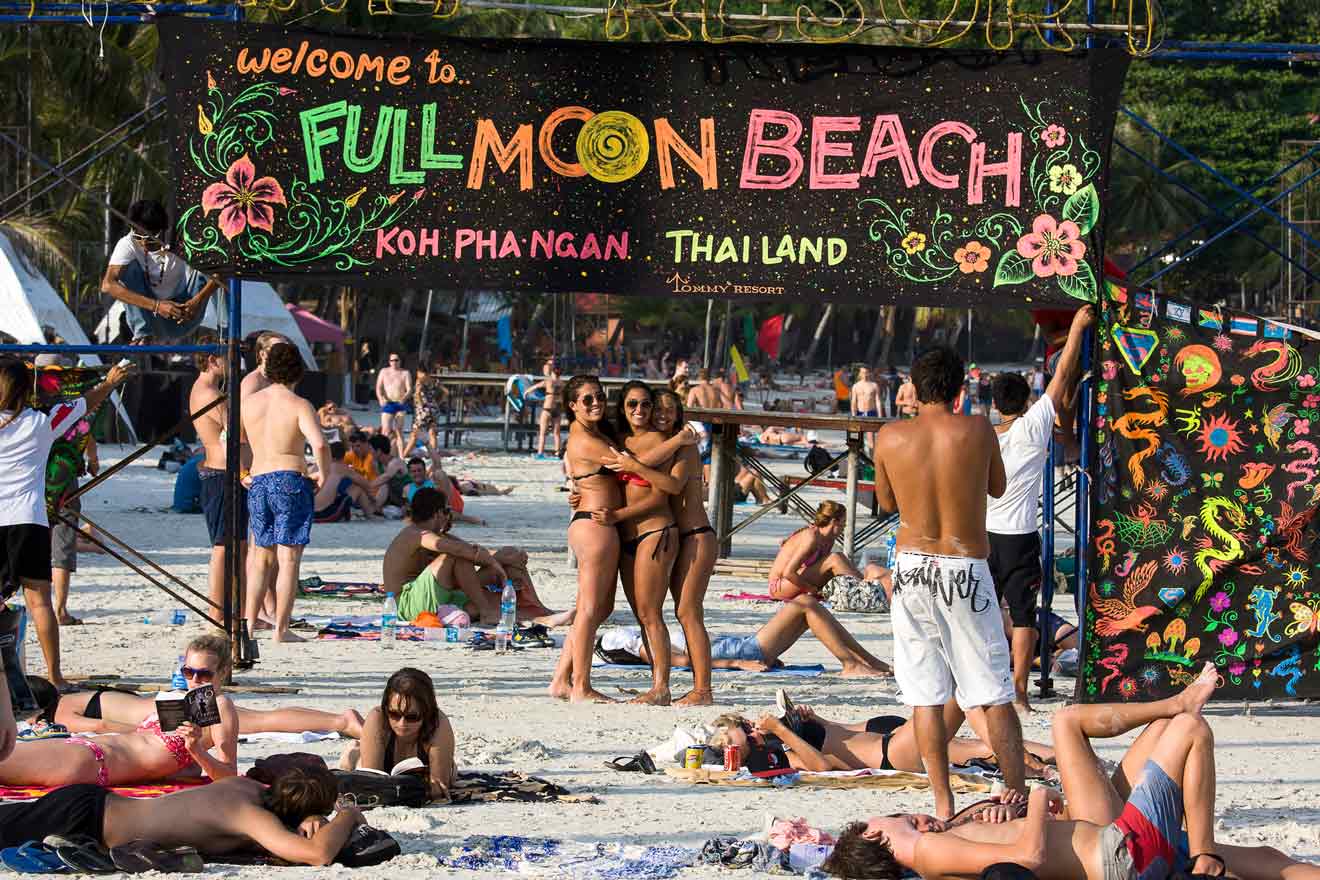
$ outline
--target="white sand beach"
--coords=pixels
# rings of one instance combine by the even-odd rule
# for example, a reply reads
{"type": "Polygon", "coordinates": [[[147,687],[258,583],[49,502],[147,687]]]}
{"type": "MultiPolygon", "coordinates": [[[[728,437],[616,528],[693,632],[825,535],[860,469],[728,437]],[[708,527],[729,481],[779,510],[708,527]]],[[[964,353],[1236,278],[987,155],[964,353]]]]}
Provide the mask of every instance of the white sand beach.
{"type": "MultiPolygon", "coordinates": [[[[741,711],[754,718],[773,709],[774,688],[782,686],[826,717],[856,722],[880,713],[905,714],[889,682],[840,678],[837,663],[809,634],[783,658],[790,663],[823,663],[831,672],[816,678],[716,673],[716,708],[653,708],[625,705],[567,705],[544,694],[558,650],[538,649],[502,656],[436,643],[399,643],[390,651],[373,642],[317,641],[299,645],[273,645],[263,633],[260,664],[236,676],[237,684],[296,687],[296,696],[234,695],[241,703],[260,708],[292,703],[335,711],[378,703],[385,678],[400,665],[420,666],[434,678],[442,707],[457,728],[459,768],[513,769],[539,775],[601,801],[597,804],[493,804],[371,811],[368,820],[401,840],[403,857],[357,873],[365,879],[433,873],[440,855],[469,835],[514,834],[564,839],[698,847],[713,834],[745,836],[761,829],[766,815],[803,817],[835,833],[848,821],[876,813],[930,810],[926,793],[690,786],[665,777],[613,772],[603,763],[666,739],[675,725],[708,721],[722,711],[741,711]]],[[[1212,705],[1207,713],[1217,738],[1219,835],[1230,843],[1275,845],[1302,858],[1320,859],[1320,779],[1311,762],[1320,760],[1314,706],[1234,705],[1212,705]]],[[[143,615],[177,604],[112,559],[99,555],[82,555],[68,606],[86,625],[63,629],[63,659],[69,676],[108,675],[167,682],[182,644],[202,626],[146,625],[143,615]]],[[[566,550],[567,507],[559,464],[495,451],[461,451],[461,460],[447,463],[448,472],[517,487],[510,496],[468,499],[467,511],[491,522],[489,527],[460,526],[457,533],[487,545],[518,544],[530,553],[532,574],[547,605],[564,609],[574,601],[575,577],[566,550]]],[[[174,478],[157,468],[152,454],[83,499],[88,515],[203,592],[207,555],[204,518],[168,512],[174,478]]],[[[326,580],[377,581],[383,550],[400,524],[380,521],[315,526],[302,571],[326,580]]],[[[713,633],[751,633],[770,615],[769,607],[721,600],[722,593],[743,588],[760,592],[764,584],[718,578],[711,585],[706,617],[713,633]]],[[[766,516],[735,542],[736,555],[767,555],[800,521],[776,512],[766,516]]],[[[840,616],[870,651],[892,660],[888,616],[845,614],[840,616]]],[[[240,745],[241,770],[261,755],[298,749],[322,754],[333,766],[343,743],[294,746],[264,743],[240,745]]],[[[377,602],[298,601],[294,615],[379,614],[377,602]]],[[[645,671],[602,670],[597,672],[597,688],[626,699],[620,688],[644,688],[645,671]]],[[[1063,703],[1045,702],[1025,726],[1027,738],[1049,740],[1049,712],[1063,703]]],[[[298,877],[343,876],[346,868],[286,869],[298,877]]],[[[1132,737],[1097,744],[1103,757],[1116,758],[1132,737]]],[[[211,867],[207,872],[269,877],[268,869],[211,867]]],[[[41,673],[40,650],[29,632],[28,672],[41,673]]],[[[703,865],[681,876],[715,877],[727,871],[703,865]]],[[[101,457],[107,465],[126,453],[125,447],[107,447],[101,457]]],[[[802,473],[801,461],[775,462],[777,471],[802,473]]],[[[690,676],[676,672],[675,694],[686,692],[690,676]]],[[[1063,596],[1055,608],[1072,619],[1071,596],[1063,596]]],[[[621,596],[613,621],[630,622],[621,596]]],[[[1073,679],[1055,679],[1062,693],[1071,694],[1073,679]]],[[[455,876],[491,876],[490,872],[454,872],[455,876]]],[[[736,520],[753,509],[739,506],[736,520]]]]}

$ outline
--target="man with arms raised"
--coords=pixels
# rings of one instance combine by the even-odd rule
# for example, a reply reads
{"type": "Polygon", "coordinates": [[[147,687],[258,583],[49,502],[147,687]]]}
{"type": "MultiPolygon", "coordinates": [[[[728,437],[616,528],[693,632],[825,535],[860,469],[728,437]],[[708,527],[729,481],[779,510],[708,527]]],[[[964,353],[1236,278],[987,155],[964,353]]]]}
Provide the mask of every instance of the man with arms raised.
{"type": "Polygon", "coordinates": [[[1031,391],[1027,382],[1019,373],[1002,373],[993,380],[992,397],[1003,418],[995,429],[1006,473],[1006,490],[1001,497],[988,500],[986,525],[990,547],[989,564],[997,593],[1006,602],[1012,624],[1011,649],[1016,706],[1030,712],[1027,690],[1033,650],[1037,642],[1036,619],[1038,593],[1043,576],[1040,535],[1037,529],[1037,506],[1057,413],[1071,411],[1080,373],[1080,357],[1084,335],[1094,320],[1094,310],[1088,305],[1076,313],[1056,371],[1044,395],[1028,408],[1031,391]]]}
{"type": "Polygon", "coordinates": [[[275,636],[276,641],[298,642],[304,640],[288,631],[297,584],[302,553],[309,540],[314,510],[314,495],[331,466],[327,447],[312,405],[292,390],[305,374],[301,356],[293,345],[279,342],[270,348],[263,368],[272,385],[251,395],[243,405],[242,422],[253,453],[252,476],[248,496],[253,545],[248,553],[246,615],[249,632],[256,632],[257,616],[267,589],[267,575],[271,566],[277,564],[275,636]],[[317,467],[316,481],[307,478],[304,445],[311,447],[317,467]]]}
{"type": "Polygon", "coordinates": [[[338,802],[336,778],[326,769],[295,768],[283,773],[269,786],[243,776],[231,777],[181,792],[146,799],[121,796],[92,783],[64,786],[32,802],[0,804],[0,846],[13,847],[54,834],[64,837],[87,836],[106,849],[147,840],[162,848],[191,846],[204,856],[253,851],[266,853],[292,863],[316,866],[331,864],[364,818],[356,805],[338,802]],[[331,811],[335,811],[334,819],[325,819],[331,811]]]}
{"type": "Polygon", "coordinates": [[[919,413],[914,419],[888,424],[878,432],[875,474],[877,504],[900,514],[893,579],[892,619],[895,649],[894,671],[903,702],[912,707],[915,733],[935,797],[936,814],[943,819],[953,815],[954,801],[948,775],[948,741],[941,708],[951,697],[967,712],[984,708],[988,735],[1009,789],[1025,793],[1021,725],[1012,705],[1014,694],[1009,667],[1009,650],[987,561],[989,548],[985,527],[986,496],[999,497],[1005,492],[1005,472],[994,430],[986,418],[956,415],[951,411],[964,377],[963,361],[950,347],[936,347],[921,355],[911,369],[919,413]]]}
{"type": "MultiPolygon", "coordinates": [[[[225,434],[227,419],[227,405],[221,402],[192,421],[199,441],[203,446],[205,457],[198,469],[201,484],[200,501],[205,516],[211,547],[208,575],[209,598],[213,606],[212,616],[218,619],[223,612],[226,587],[225,579],[226,549],[231,530],[231,509],[226,502],[226,475],[227,453],[225,434]]],[[[190,391],[189,412],[196,413],[225,395],[224,385],[227,373],[226,360],[224,354],[195,354],[195,361],[200,373],[190,391]]],[[[241,520],[240,529],[239,558],[234,562],[241,581],[248,528],[247,490],[240,484],[235,500],[241,520]]],[[[240,586],[239,607],[234,608],[235,615],[241,615],[242,591],[240,586]]],[[[218,340],[211,336],[202,344],[215,344],[218,340]]]]}
{"type": "Polygon", "coordinates": [[[388,358],[388,364],[379,370],[376,386],[376,393],[381,409],[381,434],[397,444],[402,453],[404,440],[403,431],[407,408],[407,401],[412,397],[412,377],[409,371],[403,369],[401,357],[396,353],[391,353],[388,358]]]}

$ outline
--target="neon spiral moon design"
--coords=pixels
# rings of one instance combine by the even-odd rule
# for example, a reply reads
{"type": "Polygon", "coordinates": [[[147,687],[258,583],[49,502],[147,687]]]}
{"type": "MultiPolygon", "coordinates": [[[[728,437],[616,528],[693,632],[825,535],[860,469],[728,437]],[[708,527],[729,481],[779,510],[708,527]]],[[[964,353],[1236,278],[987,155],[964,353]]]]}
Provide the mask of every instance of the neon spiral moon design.
{"type": "Polygon", "coordinates": [[[621,111],[607,111],[596,115],[583,124],[576,142],[576,151],[580,163],[591,177],[602,182],[615,183],[630,179],[640,172],[649,158],[649,138],[644,124],[634,115],[621,111]]]}

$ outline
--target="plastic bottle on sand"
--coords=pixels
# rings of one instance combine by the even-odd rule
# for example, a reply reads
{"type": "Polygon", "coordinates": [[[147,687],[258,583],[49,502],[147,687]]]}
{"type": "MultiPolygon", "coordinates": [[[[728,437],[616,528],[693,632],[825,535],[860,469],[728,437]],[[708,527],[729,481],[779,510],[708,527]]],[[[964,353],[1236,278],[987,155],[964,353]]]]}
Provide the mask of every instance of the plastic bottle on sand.
{"type": "Polygon", "coordinates": [[[516,625],[516,591],[512,580],[506,580],[501,597],[501,614],[495,636],[495,647],[496,653],[503,653],[507,651],[516,625]]]}
{"type": "Polygon", "coordinates": [[[396,638],[397,621],[398,611],[395,596],[391,593],[386,595],[381,617],[381,643],[382,649],[393,649],[396,638]]]}

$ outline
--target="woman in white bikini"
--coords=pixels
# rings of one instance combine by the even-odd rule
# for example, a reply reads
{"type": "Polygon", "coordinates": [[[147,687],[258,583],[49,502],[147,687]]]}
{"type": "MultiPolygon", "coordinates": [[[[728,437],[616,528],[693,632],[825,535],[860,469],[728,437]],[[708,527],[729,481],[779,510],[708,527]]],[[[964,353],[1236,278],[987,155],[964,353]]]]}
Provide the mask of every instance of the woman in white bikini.
{"type": "MultiPolygon", "coordinates": [[[[220,723],[203,729],[186,723],[172,731],[163,732],[154,713],[138,724],[133,732],[101,737],[72,736],[68,738],[19,742],[10,757],[0,762],[0,784],[54,786],[91,782],[102,786],[153,782],[181,776],[205,775],[215,780],[237,775],[237,713],[228,697],[218,693],[216,697],[220,723]]],[[[229,642],[217,636],[200,636],[188,644],[183,671],[190,690],[221,680],[229,665],[229,642]]]]}

